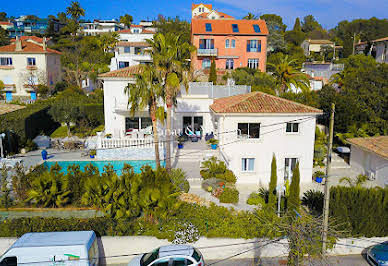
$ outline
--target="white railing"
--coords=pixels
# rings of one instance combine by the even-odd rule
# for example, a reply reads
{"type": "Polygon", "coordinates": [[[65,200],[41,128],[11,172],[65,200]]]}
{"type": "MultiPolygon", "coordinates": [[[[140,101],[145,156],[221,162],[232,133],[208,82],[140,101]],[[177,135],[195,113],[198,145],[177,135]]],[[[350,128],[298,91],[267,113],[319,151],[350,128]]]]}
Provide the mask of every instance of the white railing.
{"type": "Polygon", "coordinates": [[[145,148],[152,148],[154,147],[153,140],[152,138],[142,139],[121,138],[102,138],[98,141],[100,142],[98,146],[96,147],[104,149],[115,148],[122,148],[126,147],[131,148],[136,148],[140,149],[145,148]]]}
{"type": "Polygon", "coordinates": [[[251,87],[244,85],[215,85],[211,82],[190,82],[187,90],[183,85],[182,87],[179,96],[202,95],[208,95],[209,98],[218,98],[231,96],[240,94],[251,93],[251,87]]]}
{"type": "Polygon", "coordinates": [[[197,49],[197,55],[202,56],[217,56],[218,52],[219,51],[215,48],[211,49],[197,49]]]}

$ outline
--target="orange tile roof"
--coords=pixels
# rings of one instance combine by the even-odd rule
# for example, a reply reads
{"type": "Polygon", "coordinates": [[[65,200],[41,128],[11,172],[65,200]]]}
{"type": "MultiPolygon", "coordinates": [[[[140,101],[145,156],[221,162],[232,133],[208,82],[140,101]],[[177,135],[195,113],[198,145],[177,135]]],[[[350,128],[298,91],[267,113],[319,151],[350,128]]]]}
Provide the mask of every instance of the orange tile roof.
{"type": "Polygon", "coordinates": [[[212,10],[212,4],[205,4],[199,3],[201,4],[192,4],[192,10],[199,6],[199,5],[203,5],[204,6],[210,10],[212,10]]]}
{"type": "MultiPolygon", "coordinates": [[[[36,42],[43,43],[43,40],[45,39],[35,36],[20,36],[20,40],[24,41],[28,40],[32,40],[36,42]]],[[[15,42],[17,40],[15,39],[11,39],[11,42],[15,42]]],[[[47,38],[46,41],[49,41],[50,39],[51,38],[47,38]]]]}
{"type": "Polygon", "coordinates": [[[321,110],[285,99],[261,92],[256,91],[246,94],[238,95],[216,99],[210,107],[215,113],[313,113],[320,114],[323,112],[321,110]]]}
{"type": "Polygon", "coordinates": [[[136,66],[132,66],[116,70],[105,73],[99,75],[100,78],[126,78],[134,76],[136,74],[140,73],[142,66],[140,65],[134,65],[136,66]]]}
{"type": "Polygon", "coordinates": [[[13,25],[13,23],[9,22],[0,21],[0,25],[13,25]]]}
{"type": "Polygon", "coordinates": [[[348,142],[353,145],[357,146],[362,149],[368,151],[373,152],[382,157],[388,159],[388,136],[375,136],[377,137],[359,138],[355,138],[347,139],[348,142]]]}
{"type": "Polygon", "coordinates": [[[335,43],[329,40],[317,40],[319,39],[313,40],[311,39],[307,41],[311,44],[333,44],[335,43]]]}
{"type": "Polygon", "coordinates": [[[21,109],[25,108],[27,106],[24,106],[13,104],[0,103],[0,115],[1,115],[15,111],[21,109]]]}
{"type": "Polygon", "coordinates": [[[217,10],[217,12],[221,17],[225,18],[229,18],[234,19],[234,17],[222,12],[218,12],[217,10]]]}
{"type": "Polygon", "coordinates": [[[384,37],[384,38],[377,39],[372,42],[375,42],[388,41],[388,37],[384,37]]]}
{"type": "Polygon", "coordinates": [[[0,53],[53,53],[60,54],[62,53],[58,51],[53,49],[48,48],[45,50],[44,51],[43,46],[32,42],[26,41],[22,41],[22,50],[20,51],[15,51],[16,45],[15,43],[12,43],[8,45],[0,47],[0,53]]]}
{"type": "Polygon", "coordinates": [[[133,47],[150,47],[150,45],[146,42],[133,42],[121,41],[119,42],[118,42],[116,46],[120,46],[133,47]]]}
{"type": "Polygon", "coordinates": [[[191,28],[192,34],[197,35],[268,35],[268,31],[265,20],[221,20],[197,19],[193,19],[191,23],[191,28]],[[254,30],[253,25],[255,24],[259,25],[261,32],[257,34],[254,30]],[[207,33],[205,23],[210,23],[212,27],[212,31],[207,33]],[[232,24],[237,24],[240,32],[233,32],[232,28],[232,24]]]}
{"type": "Polygon", "coordinates": [[[139,34],[153,34],[156,32],[149,30],[146,29],[142,30],[143,31],[139,34]]]}
{"type": "Polygon", "coordinates": [[[141,28],[144,26],[140,25],[131,24],[130,27],[132,28],[133,27],[137,28],[141,28]]]}

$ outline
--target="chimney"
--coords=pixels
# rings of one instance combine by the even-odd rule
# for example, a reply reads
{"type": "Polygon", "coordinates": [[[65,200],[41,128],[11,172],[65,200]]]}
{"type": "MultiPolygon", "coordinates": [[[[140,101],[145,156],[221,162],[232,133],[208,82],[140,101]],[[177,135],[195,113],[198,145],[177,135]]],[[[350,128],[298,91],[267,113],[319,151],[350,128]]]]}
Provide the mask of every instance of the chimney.
{"type": "Polygon", "coordinates": [[[15,51],[22,51],[22,41],[21,41],[19,36],[16,36],[15,47],[15,51]]]}
{"type": "Polygon", "coordinates": [[[43,46],[43,50],[47,50],[47,42],[46,37],[43,37],[43,44],[42,42],[43,46]]]}

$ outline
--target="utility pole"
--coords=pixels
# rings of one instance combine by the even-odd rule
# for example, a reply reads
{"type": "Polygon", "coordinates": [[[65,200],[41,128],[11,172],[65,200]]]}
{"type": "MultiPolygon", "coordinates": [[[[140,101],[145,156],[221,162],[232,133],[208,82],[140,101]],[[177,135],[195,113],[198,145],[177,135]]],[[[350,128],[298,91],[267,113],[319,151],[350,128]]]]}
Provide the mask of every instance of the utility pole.
{"type": "Polygon", "coordinates": [[[353,40],[352,55],[356,54],[355,53],[355,46],[356,38],[355,40],[356,36],[356,33],[354,32],[353,36],[353,40]]]}
{"type": "Polygon", "coordinates": [[[326,172],[326,176],[324,192],[324,211],[323,222],[322,243],[322,253],[325,254],[326,252],[327,233],[328,231],[329,209],[330,192],[330,188],[329,184],[330,176],[329,178],[332,153],[333,134],[334,128],[334,121],[335,105],[336,104],[332,103],[331,108],[330,120],[329,125],[329,135],[328,146],[327,155],[326,172]]]}

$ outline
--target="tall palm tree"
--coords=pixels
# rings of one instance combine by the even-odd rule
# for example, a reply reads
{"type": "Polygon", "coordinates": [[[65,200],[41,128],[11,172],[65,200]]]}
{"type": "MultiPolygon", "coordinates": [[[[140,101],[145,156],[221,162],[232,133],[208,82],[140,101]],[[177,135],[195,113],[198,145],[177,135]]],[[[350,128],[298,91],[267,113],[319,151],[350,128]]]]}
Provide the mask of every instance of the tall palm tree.
{"type": "Polygon", "coordinates": [[[287,55],[276,64],[270,63],[266,64],[269,66],[273,76],[276,80],[276,82],[281,91],[277,90],[277,94],[283,93],[291,89],[291,85],[293,85],[297,88],[301,89],[303,93],[308,92],[310,88],[308,76],[295,67],[296,61],[295,59],[289,60],[288,55],[287,55]]]}
{"type": "Polygon", "coordinates": [[[71,16],[74,21],[77,22],[78,22],[80,17],[85,15],[85,10],[83,9],[78,1],[72,1],[69,7],[66,8],[66,13],[71,16]]]}
{"type": "Polygon", "coordinates": [[[132,116],[134,116],[135,112],[148,108],[149,113],[152,121],[153,129],[153,136],[155,152],[156,165],[159,169],[160,165],[159,138],[157,128],[157,120],[164,121],[164,111],[163,107],[158,106],[158,100],[163,98],[164,94],[163,88],[161,82],[161,78],[159,73],[153,66],[149,65],[143,65],[140,70],[138,74],[136,74],[136,84],[128,84],[125,89],[125,93],[127,93],[129,97],[128,103],[130,106],[130,111],[132,116]]]}
{"type": "Polygon", "coordinates": [[[252,13],[250,12],[245,16],[244,15],[243,19],[250,20],[254,20],[258,19],[258,17],[252,13]]]}
{"type": "Polygon", "coordinates": [[[172,127],[171,123],[172,109],[175,103],[175,100],[182,83],[187,88],[188,83],[191,74],[189,61],[188,60],[195,48],[195,47],[188,43],[181,40],[181,35],[171,33],[163,34],[159,33],[155,35],[153,40],[147,40],[151,47],[150,53],[153,59],[153,64],[156,70],[160,73],[164,92],[164,99],[167,109],[167,114],[166,121],[167,125],[166,140],[166,168],[169,172],[171,168],[171,139],[172,127]]]}

